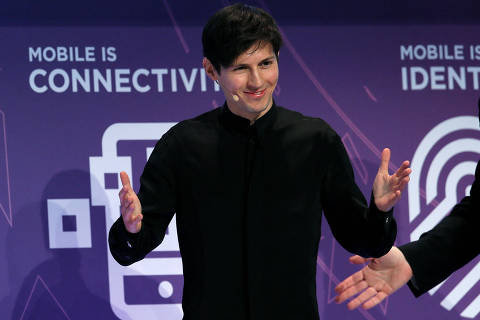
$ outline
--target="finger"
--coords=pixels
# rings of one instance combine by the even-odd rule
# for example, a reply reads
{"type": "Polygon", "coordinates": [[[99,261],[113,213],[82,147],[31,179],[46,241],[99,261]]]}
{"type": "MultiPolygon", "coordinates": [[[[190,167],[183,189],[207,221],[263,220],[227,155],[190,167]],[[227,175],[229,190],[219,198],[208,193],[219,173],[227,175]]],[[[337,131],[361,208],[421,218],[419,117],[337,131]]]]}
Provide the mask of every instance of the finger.
{"type": "Polygon", "coordinates": [[[135,210],[135,204],[133,200],[132,199],[128,199],[130,200],[127,200],[125,207],[129,210],[135,210]]]}
{"type": "Polygon", "coordinates": [[[390,158],[390,149],[386,148],[382,151],[381,156],[381,161],[380,166],[378,171],[381,172],[387,172],[388,174],[388,169],[390,158]]]}
{"type": "Polygon", "coordinates": [[[398,190],[396,190],[385,196],[387,198],[386,202],[388,207],[390,208],[394,206],[399,199],[401,195],[401,192],[398,190]]]}
{"type": "Polygon", "coordinates": [[[359,282],[363,280],[363,269],[362,269],[344,280],[335,287],[335,292],[340,293],[344,291],[350,287],[353,286],[359,282]]]}
{"type": "Polygon", "coordinates": [[[129,222],[132,223],[136,222],[137,220],[139,215],[141,215],[141,213],[135,213],[135,211],[133,207],[130,207],[128,210],[129,218],[129,222]]]}
{"type": "Polygon", "coordinates": [[[406,161],[403,161],[401,165],[397,170],[397,172],[400,172],[405,170],[409,168],[410,163],[407,159],[406,161]]]}
{"type": "Polygon", "coordinates": [[[379,292],[378,294],[373,297],[369,300],[365,302],[362,306],[362,308],[366,310],[371,308],[377,305],[383,301],[388,295],[384,292],[379,292]]]}
{"type": "Polygon", "coordinates": [[[128,175],[125,171],[121,171],[123,172],[120,172],[120,178],[123,186],[126,187],[131,188],[130,180],[128,175]]]}
{"type": "Polygon", "coordinates": [[[358,296],[347,304],[348,310],[352,310],[356,308],[365,302],[373,297],[377,294],[377,292],[373,287],[369,287],[365,290],[358,296]]]}
{"type": "Polygon", "coordinates": [[[121,216],[124,217],[125,217],[126,213],[126,209],[122,204],[120,207],[121,216]]]}
{"type": "Polygon", "coordinates": [[[138,222],[138,218],[139,214],[134,214],[133,210],[131,211],[129,211],[128,220],[129,224],[136,224],[138,222]]]}
{"type": "Polygon", "coordinates": [[[336,298],[335,296],[335,300],[337,303],[341,303],[352,297],[365,290],[368,286],[367,282],[363,280],[359,282],[340,293],[336,298]]]}
{"type": "Polygon", "coordinates": [[[402,174],[398,175],[397,176],[397,177],[395,181],[397,185],[400,184],[403,179],[408,178],[409,178],[409,177],[411,173],[411,169],[409,169],[405,170],[402,174]]]}
{"type": "Polygon", "coordinates": [[[123,207],[127,207],[129,203],[128,198],[127,200],[128,194],[123,194],[121,198],[120,199],[120,205],[123,207]]]}
{"type": "Polygon", "coordinates": [[[137,200],[138,200],[137,196],[133,191],[131,188],[130,191],[126,194],[125,199],[125,203],[127,206],[133,203],[137,204],[137,200]]]}
{"type": "Polygon", "coordinates": [[[399,190],[397,191],[403,191],[403,190],[406,186],[410,180],[410,177],[408,176],[406,177],[401,180],[397,189],[399,190]]]}
{"type": "Polygon", "coordinates": [[[354,264],[363,264],[370,260],[371,259],[367,259],[362,257],[358,255],[354,255],[356,256],[351,256],[349,259],[350,262],[354,264]]]}
{"type": "Polygon", "coordinates": [[[126,209],[128,209],[129,206],[131,202],[132,202],[131,197],[129,193],[125,193],[124,195],[123,193],[121,200],[120,198],[120,202],[121,208],[126,209]]]}
{"type": "Polygon", "coordinates": [[[396,177],[401,178],[402,178],[411,174],[412,170],[411,168],[407,167],[403,168],[403,164],[402,167],[397,170],[395,174],[396,177]]]}
{"type": "Polygon", "coordinates": [[[122,206],[126,208],[127,210],[134,209],[135,209],[135,202],[132,196],[130,195],[126,195],[122,204],[122,206]]]}
{"type": "Polygon", "coordinates": [[[129,202],[128,195],[126,195],[123,199],[121,205],[126,208],[128,208],[131,202],[130,200],[129,202]]]}
{"type": "Polygon", "coordinates": [[[122,199],[128,191],[128,187],[122,187],[119,192],[119,198],[122,199]]]}
{"type": "Polygon", "coordinates": [[[127,221],[128,223],[132,223],[135,218],[134,212],[135,211],[130,208],[126,208],[125,210],[127,221]]]}

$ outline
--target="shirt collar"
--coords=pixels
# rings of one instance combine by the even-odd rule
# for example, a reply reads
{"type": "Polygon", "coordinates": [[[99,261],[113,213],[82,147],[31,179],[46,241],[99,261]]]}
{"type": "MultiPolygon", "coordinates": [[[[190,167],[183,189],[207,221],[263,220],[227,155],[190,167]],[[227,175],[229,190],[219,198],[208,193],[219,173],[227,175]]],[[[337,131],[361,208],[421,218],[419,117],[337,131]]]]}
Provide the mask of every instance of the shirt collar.
{"type": "Polygon", "coordinates": [[[239,133],[246,134],[251,134],[253,131],[258,137],[262,137],[267,130],[272,126],[275,120],[277,111],[275,101],[273,101],[270,109],[263,116],[258,119],[250,126],[250,120],[239,116],[232,113],[225,102],[222,108],[221,121],[227,129],[230,129],[239,133]]]}

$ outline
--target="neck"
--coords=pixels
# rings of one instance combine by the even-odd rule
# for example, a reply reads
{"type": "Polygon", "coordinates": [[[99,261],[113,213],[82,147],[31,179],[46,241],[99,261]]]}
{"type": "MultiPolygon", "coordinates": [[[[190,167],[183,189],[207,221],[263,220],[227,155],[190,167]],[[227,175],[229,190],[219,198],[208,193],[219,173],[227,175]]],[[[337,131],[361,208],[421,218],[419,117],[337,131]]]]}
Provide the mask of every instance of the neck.
{"type": "Polygon", "coordinates": [[[250,125],[254,124],[256,120],[260,119],[263,116],[270,110],[273,105],[273,100],[271,97],[266,107],[260,112],[258,113],[240,112],[234,108],[230,107],[230,106],[227,101],[227,106],[232,113],[238,116],[246,119],[250,121],[250,125]]]}

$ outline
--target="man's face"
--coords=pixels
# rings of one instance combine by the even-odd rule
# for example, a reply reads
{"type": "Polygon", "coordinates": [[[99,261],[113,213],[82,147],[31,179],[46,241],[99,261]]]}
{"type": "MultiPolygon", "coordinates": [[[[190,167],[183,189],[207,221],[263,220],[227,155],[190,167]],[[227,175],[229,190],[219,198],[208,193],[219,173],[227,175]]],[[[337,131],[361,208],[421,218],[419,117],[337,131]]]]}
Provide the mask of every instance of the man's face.
{"type": "MultiPolygon", "coordinates": [[[[206,66],[207,72],[213,80],[217,80],[224,94],[229,108],[235,114],[248,119],[253,122],[267,112],[272,107],[272,95],[277,83],[279,74],[277,59],[273,51],[271,44],[268,43],[260,47],[256,44],[240,55],[237,58],[232,65],[226,68],[221,67],[221,72],[219,75],[210,63],[212,70],[208,70],[208,66],[206,66]],[[238,99],[233,96],[236,95],[238,99]]],[[[209,63],[204,60],[204,66],[209,63]]]]}

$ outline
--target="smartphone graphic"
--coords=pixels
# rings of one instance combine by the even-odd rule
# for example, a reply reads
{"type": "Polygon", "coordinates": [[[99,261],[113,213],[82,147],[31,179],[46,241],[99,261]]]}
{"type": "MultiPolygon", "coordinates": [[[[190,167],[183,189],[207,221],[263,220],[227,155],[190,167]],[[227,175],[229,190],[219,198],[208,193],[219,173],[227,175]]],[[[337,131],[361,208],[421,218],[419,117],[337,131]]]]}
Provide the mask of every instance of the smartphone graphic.
{"type": "MultiPolygon", "coordinates": [[[[107,250],[109,288],[111,309],[119,319],[165,319],[180,320],[183,316],[181,304],[183,285],[182,263],[179,251],[176,228],[176,221],[174,216],[169,226],[162,244],[142,260],[127,267],[119,265],[107,250]]],[[[156,141],[176,123],[116,123],[107,128],[102,137],[102,156],[96,157],[90,157],[91,189],[92,206],[105,206],[106,222],[106,235],[114,222],[120,215],[120,205],[118,197],[118,193],[121,187],[119,172],[124,171],[128,173],[131,178],[132,186],[139,181],[139,177],[132,176],[132,162],[146,161],[153,149],[153,144],[139,153],[128,156],[119,155],[118,144],[123,141],[135,142],[156,141]],[[139,156],[144,158],[139,160],[139,156]]]]}

